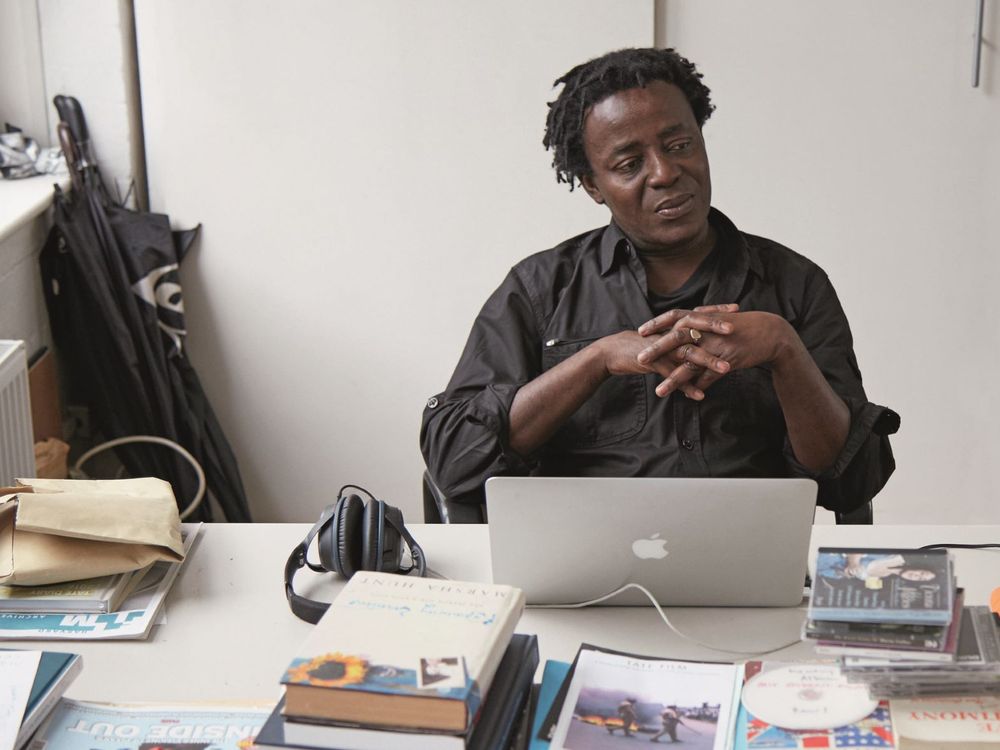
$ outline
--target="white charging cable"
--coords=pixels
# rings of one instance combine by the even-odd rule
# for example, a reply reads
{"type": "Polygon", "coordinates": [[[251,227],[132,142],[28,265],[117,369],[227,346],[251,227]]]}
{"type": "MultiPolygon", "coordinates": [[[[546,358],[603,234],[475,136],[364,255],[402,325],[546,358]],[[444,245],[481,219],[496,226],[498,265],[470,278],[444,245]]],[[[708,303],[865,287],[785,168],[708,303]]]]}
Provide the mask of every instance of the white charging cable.
{"type": "Polygon", "coordinates": [[[676,634],[686,640],[708,649],[718,652],[746,657],[756,657],[765,656],[801,642],[801,637],[764,651],[752,652],[727,649],[709,644],[699,640],[680,631],[669,619],[652,593],[640,584],[632,583],[626,583],[617,589],[600,597],[580,603],[533,605],[527,605],[531,608],[546,609],[566,609],[581,608],[598,604],[619,594],[631,588],[641,591],[649,600],[667,626],[676,634]]]}
{"type": "Polygon", "coordinates": [[[174,450],[187,460],[194,470],[198,481],[198,488],[192,501],[179,515],[182,520],[190,516],[197,508],[205,496],[207,485],[205,475],[201,466],[194,456],[182,446],[171,440],[159,436],[141,435],[135,435],[118,438],[102,443],[90,449],[80,456],[74,465],[73,470],[74,476],[88,477],[81,467],[94,456],[106,450],[123,445],[137,443],[150,443],[165,446],[174,450]]]}

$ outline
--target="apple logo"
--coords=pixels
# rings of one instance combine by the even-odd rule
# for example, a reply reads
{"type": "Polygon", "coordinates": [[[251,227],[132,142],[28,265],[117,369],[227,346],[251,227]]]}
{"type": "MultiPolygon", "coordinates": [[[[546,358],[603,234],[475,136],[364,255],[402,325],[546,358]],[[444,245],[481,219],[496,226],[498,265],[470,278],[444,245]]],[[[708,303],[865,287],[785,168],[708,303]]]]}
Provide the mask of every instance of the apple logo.
{"type": "Polygon", "coordinates": [[[660,534],[656,533],[649,538],[644,538],[634,541],[632,545],[632,549],[635,556],[641,559],[661,559],[667,556],[668,552],[665,548],[666,544],[666,540],[660,539],[660,534]]]}

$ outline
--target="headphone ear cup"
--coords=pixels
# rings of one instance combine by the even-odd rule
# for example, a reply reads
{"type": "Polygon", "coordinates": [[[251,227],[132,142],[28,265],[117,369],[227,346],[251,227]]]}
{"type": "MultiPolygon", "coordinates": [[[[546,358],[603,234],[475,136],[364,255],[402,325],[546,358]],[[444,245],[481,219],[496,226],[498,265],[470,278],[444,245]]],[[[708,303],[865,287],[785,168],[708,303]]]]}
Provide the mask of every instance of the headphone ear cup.
{"type": "Polygon", "coordinates": [[[397,572],[400,568],[402,559],[403,545],[402,538],[398,530],[403,528],[403,516],[401,511],[393,505],[384,504],[383,517],[382,570],[390,572],[397,572]]]}
{"type": "Polygon", "coordinates": [[[380,565],[381,549],[383,541],[384,529],[382,518],[382,501],[372,499],[366,504],[361,525],[361,537],[363,541],[363,548],[361,556],[361,566],[362,570],[377,571],[386,570],[380,565]]]}
{"type": "Polygon", "coordinates": [[[356,495],[351,495],[340,500],[342,504],[340,512],[335,515],[331,531],[335,545],[332,570],[346,578],[350,578],[359,570],[364,569],[362,565],[363,547],[359,536],[362,526],[362,518],[365,508],[363,501],[356,495]]]}

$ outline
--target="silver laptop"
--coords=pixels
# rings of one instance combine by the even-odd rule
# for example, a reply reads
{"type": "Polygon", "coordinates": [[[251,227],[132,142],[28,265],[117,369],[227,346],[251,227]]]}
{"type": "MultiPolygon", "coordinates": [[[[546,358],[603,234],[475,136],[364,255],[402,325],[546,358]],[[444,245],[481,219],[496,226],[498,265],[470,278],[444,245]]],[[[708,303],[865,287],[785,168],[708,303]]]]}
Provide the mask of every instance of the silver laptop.
{"type": "MultiPolygon", "coordinates": [[[[815,481],[804,479],[620,478],[496,477],[485,484],[493,581],[523,588],[528,604],[564,604],[591,601],[630,583],[640,584],[652,593],[660,604],[671,606],[795,606],[801,602],[817,489],[815,481]]],[[[650,604],[641,592],[632,588],[602,603],[620,606],[650,604]]]]}

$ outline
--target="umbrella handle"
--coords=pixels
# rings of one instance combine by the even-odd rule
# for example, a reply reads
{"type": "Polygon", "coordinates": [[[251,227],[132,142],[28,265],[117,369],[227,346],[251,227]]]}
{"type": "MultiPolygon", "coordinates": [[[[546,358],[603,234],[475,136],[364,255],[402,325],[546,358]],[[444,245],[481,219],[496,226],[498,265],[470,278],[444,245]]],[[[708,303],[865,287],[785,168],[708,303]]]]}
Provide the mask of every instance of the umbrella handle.
{"type": "Polygon", "coordinates": [[[79,170],[79,156],[69,127],[65,122],[60,122],[57,127],[58,138],[69,169],[71,181],[76,190],[82,189],[82,182],[79,170]]]}
{"type": "Polygon", "coordinates": [[[68,126],[78,159],[77,169],[81,170],[86,167],[94,165],[94,160],[91,154],[91,145],[88,127],[81,106],[75,97],[70,96],[56,95],[53,101],[59,115],[61,122],[68,126]]]}

